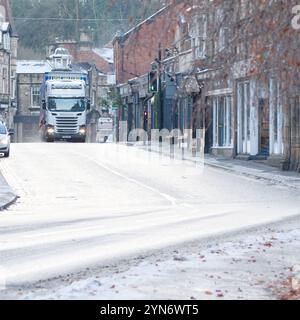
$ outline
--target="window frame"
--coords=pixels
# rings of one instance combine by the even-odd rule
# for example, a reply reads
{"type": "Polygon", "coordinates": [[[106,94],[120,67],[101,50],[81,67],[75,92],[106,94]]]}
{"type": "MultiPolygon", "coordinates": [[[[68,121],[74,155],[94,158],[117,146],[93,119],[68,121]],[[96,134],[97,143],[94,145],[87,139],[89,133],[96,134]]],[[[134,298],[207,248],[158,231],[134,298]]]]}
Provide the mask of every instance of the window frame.
{"type": "Polygon", "coordinates": [[[34,85],[32,86],[31,87],[31,107],[34,108],[40,107],[40,87],[38,85],[34,85]],[[35,104],[34,101],[34,96],[37,97],[38,101],[38,104],[35,104]],[[37,90],[38,94],[33,92],[35,91],[33,90],[37,90]]]}
{"type": "Polygon", "coordinates": [[[213,148],[233,148],[233,134],[232,130],[233,130],[232,122],[233,116],[232,117],[233,105],[233,100],[232,95],[218,95],[212,97],[213,113],[213,148]],[[220,126],[220,120],[222,120],[222,126],[220,126]],[[223,100],[223,104],[219,103],[223,100]],[[224,116],[220,119],[220,115],[224,116]]]}

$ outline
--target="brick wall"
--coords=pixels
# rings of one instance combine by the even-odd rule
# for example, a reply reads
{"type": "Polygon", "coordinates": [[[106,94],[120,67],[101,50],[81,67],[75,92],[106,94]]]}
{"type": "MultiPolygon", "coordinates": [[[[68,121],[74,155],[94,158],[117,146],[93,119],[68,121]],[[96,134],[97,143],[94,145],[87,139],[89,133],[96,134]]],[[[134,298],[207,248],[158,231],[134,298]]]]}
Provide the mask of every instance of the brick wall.
{"type": "Polygon", "coordinates": [[[108,63],[108,62],[99,56],[99,55],[92,51],[78,51],[76,57],[76,62],[87,62],[95,65],[97,69],[104,73],[109,73],[113,72],[113,65],[108,63]]]}
{"type": "Polygon", "coordinates": [[[163,9],[128,32],[121,36],[115,38],[114,45],[116,72],[117,82],[118,84],[125,83],[130,79],[140,76],[149,72],[151,63],[158,57],[159,47],[161,44],[162,54],[164,54],[164,49],[171,47],[174,41],[175,33],[179,18],[179,13],[185,12],[185,7],[189,7],[188,1],[175,1],[173,4],[163,9]]]}

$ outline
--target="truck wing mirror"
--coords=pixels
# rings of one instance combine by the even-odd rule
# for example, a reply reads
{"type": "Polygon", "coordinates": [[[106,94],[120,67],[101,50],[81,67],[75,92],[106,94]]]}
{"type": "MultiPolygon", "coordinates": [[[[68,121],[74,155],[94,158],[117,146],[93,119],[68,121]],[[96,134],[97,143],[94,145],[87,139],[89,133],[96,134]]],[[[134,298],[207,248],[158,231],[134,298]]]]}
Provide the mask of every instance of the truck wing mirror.
{"type": "Polygon", "coordinates": [[[45,110],[46,110],[46,102],[44,99],[42,102],[42,109],[45,110]]]}
{"type": "Polygon", "coordinates": [[[8,131],[8,135],[11,136],[13,136],[15,134],[15,130],[13,129],[9,129],[8,131]]]}
{"type": "Polygon", "coordinates": [[[87,101],[87,110],[90,110],[91,108],[91,103],[89,99],[87,101]]]}

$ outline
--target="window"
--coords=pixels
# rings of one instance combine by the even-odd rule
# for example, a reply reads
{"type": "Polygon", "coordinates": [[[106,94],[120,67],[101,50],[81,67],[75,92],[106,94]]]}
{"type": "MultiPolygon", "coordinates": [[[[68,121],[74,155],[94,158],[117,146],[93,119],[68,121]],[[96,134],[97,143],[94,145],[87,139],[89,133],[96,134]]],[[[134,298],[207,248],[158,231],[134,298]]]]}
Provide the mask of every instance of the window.
{"type": "Polygon", "coordinates": [[[7,68],[3,68],[2,75],[2,91],[4,94],[8,93],[8,85],[7,80],[8,76],[7,72],[7,68]]]}
{"type": "Polygon", "coordinates": [[[213,98],[213,116],[214,138],[213,136],[214,143],[214,147],[232,147],[233,142],[232,139],[232,100],[231,96],[219,96],[213,98]]]}
{"type": "Polygon", "coordinates": [[[253,0],[238,0],[237,3],[236,7],[235,5],[236,13],[236,17],[237,21],[244,19],[248,17],[253,14],[253,9],[254,11],[255,4],[253,4],[253,0]]]}
{"type": "Polygon", "coordinates": [[[40,105],[40,87],[38,86],[33,86],[31,89],[31,106],[34,107],[39,107],[40,105]]]}
{"type": "Polygon", "coordinates": [[[4,33],[3,36],[3,46],[5,50],[9,51],[10,49],[10,38],[9,33],[4,33]]]}
{"type": "Polygon", "coordinates": [[[197,16],[196,28],[193,35],[193,41],[194,57],[197,58],[205,58],[206,56],[206,50],[207,30],[207,16],[203,14],[198,17],[197,16]]]}
{"type": "Polygon", "coordinates": [[[96,104],[96,92],[97,91],[93,90],[92,95],[92,105],[95,106],[96,104]]]}
{"type": "Polygon", "coordinates": [[[248,10],[247,11],[248,7],[248,0],[240,0],[240,18],[243,19],[247,16],[248,10]]]}
{"type": "Polygon", "coordinates": [[[218,8],[216,11],[215,21],[216,25],[216,29],[215,48],[215,54],[224,50],[226,45],[226,35],[225,18],[224,13],[222,8],[218,8]]]}
{"type": "Polygon", "coordinates": [[[225,48],[225,29],[223,25],[219,30],[218,41],[218,51],[220,52],[224,50],[225,48]]]}
{"type": "Polygon", "coordinates": [[[11,98],[14,99],[15,99],[16,91],[16,84],[15,71],[11,70],[11,98]]]}

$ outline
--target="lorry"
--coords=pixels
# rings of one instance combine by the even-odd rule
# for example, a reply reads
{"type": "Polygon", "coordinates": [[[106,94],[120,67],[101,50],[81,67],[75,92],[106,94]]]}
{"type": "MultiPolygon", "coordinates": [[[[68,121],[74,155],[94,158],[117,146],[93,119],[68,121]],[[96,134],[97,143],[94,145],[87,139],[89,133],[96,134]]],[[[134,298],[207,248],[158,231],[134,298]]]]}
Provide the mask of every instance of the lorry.
{"type": "Polygon", "coordinates": [[[90,109],[90,103],[87,94],[87,81],[88,77],[86,72],[81,71],[77,71],[72,68],[70,61],[70,57],[67,50],[59,48],[55,52],[51,57],[53,65],[51,72],[45,73],[44,80],[41,89],[41,98],[40,127],[42,140],[48,142],[53,142],[56,140],[61,140],[85,142],[87,133],[87,113],[90,109]]]}

